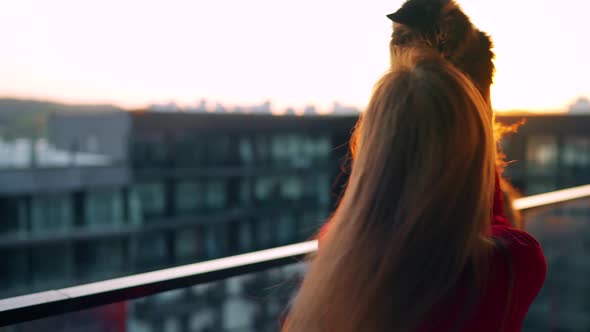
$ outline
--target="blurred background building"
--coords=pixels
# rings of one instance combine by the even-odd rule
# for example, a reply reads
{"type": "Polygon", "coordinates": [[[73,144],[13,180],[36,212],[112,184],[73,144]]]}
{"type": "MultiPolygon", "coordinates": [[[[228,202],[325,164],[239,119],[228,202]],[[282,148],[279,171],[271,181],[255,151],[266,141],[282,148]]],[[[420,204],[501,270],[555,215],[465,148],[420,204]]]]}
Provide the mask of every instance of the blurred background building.
{"type": "MultiPolygon", "coordinates": [[[[28,137],[16,139],[6,135],[0,143],[0,252],[5,263],[0,266],[0,298],[75,285],[217,258],[304,241],[314,234],[330,214],[346,181],[347,143],[357,118],[351,109],[337,104],[338,114],[318,117],[310,105],[301,117],[291,114],[276,116],[265,111],[246,113],[193,112],[150,109],[130,112],[119,109],[79,110],[56,109],[44,118],[42,129],[32,130],[28,137]]],[[[124,304],[128,330],[135,331],[272,331],[291,292],[281,290],[280,301],[252,301],[251,297],[265,292],[266,287],[285,283],[302,275],[303,266],[235,279],[214,285],[181,290],[124,304]],[[179,310],[164,310],[168,307],[183,308],[179,310]]],[[[505,136],[501,144],[509,162],[505,175],[526,196],[590,183],[590,113],[573,112],[559,115],[502,114],[498,121],[508,124],[526,121],[516,133],[505,136]]],[[[527,227],[543,244],[551,270],[559,269],[560,273],[550,273],[544,289],[532,308],[525,324],[526,331],[539,331],[549,316],[567,331],[579,331],[580,326],[590,326],[585,277],[590,271],[587,257],[590,252],[590,214],[587,201],[529,217],[527,227]]],[[[47,330],[47,325],[29,325],[9,331],[47,330]]],[[[59,331],[78,331],[70,326],[59,331]]]]}
{"type": "Polygon", "coordinates": [[[0,217],[3,221],[0,230],[0,255],[7,258],[0,276],[0,296],[5,297],[89,282],[288,244],[304,240],[312,236],[329,214],[339,191],[336,177],[340,171],[338,164],[345,157],[347,137],[355,118],[307,117],[236,114],[137,112],[102,112],[98,113],[54,113],[48,120],[48,138],[41,140],[23,140],[0,145],[0,153],[11,154],[22,160],[17,164],[6,164],[0,172],[0,217]]]}
{"type": "Polygon", "coordinates": [[[516,134],[508,134],[501,142],[503,150],[507,157],[508,166],[505,174],[517,188],[527,195],[532,195],[590,183],[590,119],[590,113],[584,114],[561,114],[528,116],[518,115],[503,115],[498,117],[499,121],[508,124],[520,123],[524,118],[524,124],[520,125],[516,134]]]}

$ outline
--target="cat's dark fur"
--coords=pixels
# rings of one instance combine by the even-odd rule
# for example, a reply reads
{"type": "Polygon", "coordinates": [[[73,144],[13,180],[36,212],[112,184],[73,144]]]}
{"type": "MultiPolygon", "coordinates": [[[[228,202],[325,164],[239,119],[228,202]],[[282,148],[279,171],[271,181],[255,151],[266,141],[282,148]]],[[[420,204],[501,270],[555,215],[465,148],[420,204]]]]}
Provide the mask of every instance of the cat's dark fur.
{"type": "Polygon", "coordinates": [[[413,47],[424,46],[438,50],[441,54],[458,68],[470,77],[477,87],[486,101],[490,101],[490,89],[494,73],[492,42],[489,36],[475,27],[471,22],[469,18],[453,0],[409,0],[403,4],[399,10],[387,16],[394,22],[394,31],[392,35],[390,47],[413,47]]]}
{"type": "MultiPolygon", "coordinates": [[[[468,17],[454,0],[407,0],[398,11],[386,16],[394,22],[394,29],[390,44],[392,57],[395,48],[414,47],[426,47],[436,50],[471,79],[491,107],[490,90],[495,69],[493,62],[494,57],[492,40],[486,33],[479,30],[473,25],[468,17]]],[[[506,213],[513,225],[520,227],[523,223],[520,213],[512,208],[512,203],[518,192],[509,182],[501,178],[506,213]]],[[[503,160],[498,160],[498,168],[503,166],[503,160]]]]}

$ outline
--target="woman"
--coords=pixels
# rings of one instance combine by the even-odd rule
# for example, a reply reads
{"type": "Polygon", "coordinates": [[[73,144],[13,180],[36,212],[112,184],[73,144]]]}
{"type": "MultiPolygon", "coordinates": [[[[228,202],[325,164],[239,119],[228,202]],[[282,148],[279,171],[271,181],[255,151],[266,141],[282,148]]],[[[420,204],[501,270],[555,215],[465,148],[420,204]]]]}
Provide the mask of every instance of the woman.
{"type": "Polygon", "coordinates": [[[351,142],[353,165],[347,188],[322,237],[322,248],[312,262],[283,328],[287,332],[338,331],[519,331],[525,314],[544,282],[546,264],[539,244],[527,233],[512,228],[500,213],[491,214],[493,206],[501,207],[495,167],[495,147],[490,110],[471,81],[438,55],[414,49],[396,55],[398,60],[377,84],[367,109],[359,121],[351,142]]]}

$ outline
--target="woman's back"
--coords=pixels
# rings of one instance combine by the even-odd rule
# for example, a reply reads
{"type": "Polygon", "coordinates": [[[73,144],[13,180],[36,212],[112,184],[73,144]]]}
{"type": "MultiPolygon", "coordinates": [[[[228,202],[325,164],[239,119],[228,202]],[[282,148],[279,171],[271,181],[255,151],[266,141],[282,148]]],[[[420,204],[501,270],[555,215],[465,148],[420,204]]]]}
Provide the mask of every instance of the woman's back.
{"type": "Polygon", "coordinates": [[[343,197],[331,219],[318,254],[312,262],[285,323],[284,331],[310,332],[455,331],[465,327],[464,331],[496,331],[504,325],[506,331],[517,331],[523,316],[543,281],[545,265],[540,249],[534,240],[525,234],[510,228],[501,214],[492,214],[498,190],[495,168],[495,144],[492,128],[491,110],[471,81],[439,55],[425,50],[414,49],[400,53],[391,69],[377,84],[367,108],[358,123],[351,141],[352,171],[343,197]]]}
{"type": "MultiPolygon", "coordinates": [[[[513,227],[505,216],[502,192],[497,177],[495,186],[491,230],[491,237],[497,245],[489,262],[489,273],[486,279],[486,284],[481,294],[477,294],[474,285],[470,284],[468,272],[464,274],[457,284],[430,312],[423,325],[419,328],[419,332],[445,331],[516,332],[520,330],[528,309],[540,290],[545,280],[547,268],[546,261],[539,243],[529,234],[513,227]]],[[[328,223],[320,231],[318,239],[321,247],[322,235],[327,231],[328,223]]]]}

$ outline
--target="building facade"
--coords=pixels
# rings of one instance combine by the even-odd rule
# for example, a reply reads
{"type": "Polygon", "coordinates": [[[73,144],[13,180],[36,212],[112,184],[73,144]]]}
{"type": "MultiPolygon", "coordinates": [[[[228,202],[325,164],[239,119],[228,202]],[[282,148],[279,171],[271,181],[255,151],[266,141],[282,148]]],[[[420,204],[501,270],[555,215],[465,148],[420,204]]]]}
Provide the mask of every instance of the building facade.
{"type": "MultiPolygon", "coordinates": [[[[523,331],[564,331],[573,332],[590,330],[590,286],[587,281],[590,274],[590,207],[588,198],[548,209],[525,213],[526,230],[534,235],[543,248],[548,264],[548,274],[543,288],[531,308],[523,327],[523,331]]],[[[525,195],[533,195],[555,190],[590,184],[590,115],[577,114],[548,115],[528,116],[516,134],[509,135],[501,142],[509,162],[505,175],[525,195]]],[[[499,116],[499,120],[505,123],[518,123],[525,117],[519,115],[499,116]]]]}
{"type": "Polygon", "coordinates": [[[506,175],[516,187],[526,195],[531,195],[590,183],[590,129],[590,115],[576,115],[560,114],[528,116],[517,115],[503,115],[498,117],[499,121],[508,124],[520,123],[524,119],[524,124],[520,125],[517,133],[508,135],[503,139],[501,144],[509,162],[506,171],[506,175]]]}
{"type": "Polygon", "coordinates": [[[308,239],[327,218],[340,191],[339,162],[345,156],[347,140],[355,119],[338,117],[308,117],[235,114],[122,112],[115,114],[73,114],[55,115],[50,122],[50,141],[61,151],[69,151],[72,155],[94,153],[109,157],[110,165],[92,166],[67,165],[47,167],[36,165],[14,169],[0,170],[0,214],[3,221],[0,230],[0,253],[9,263],[2,265],[0,296],[5,297],[100,280],[288,244],[308,239]]]}
{"type": "MultiPolygon", "coordinates": [[[[62,167],[33,167],[0,170],[0,253],[7,261],[0,268],[1,296],[6,297],[200,261],[302,241],[312,236],[330,214],[345,182],[347,144],[356,116],[283,116],[232,114],[135,112],[118,114],[123,122],[90,114],[55,116],[50,123],[51,141],[58,148],[75,154],[99,153],[111,160],[111,164],[96,166],[69,164],[62,167]]],[[[123,304],[127,331],[276,331],[276,321],[304,269],[300,266],[294,270],[280,270],[232,279],[226,282],[184,289],[123,304]],[[255,297],[284,283],[291,278],[290,287],[281,287],[280,296],[255,297]]],[[[552,326],[567,331],[586,331],[589,327],[586,277],[590,272],[586,257],[590,252],[590,210],[584,201],[528,216],[527,229],[539,239],[546,253],[550,271],[544,288],[530,311],[522,331],[539,331],[552,326]]],[[[554,115],[534,116],[504,115],[497,118],[502,123],[515,123],[527,118],[517,133],[506,136],[501,144],[509,162],[505,175],[525,196],[590,183],[590,115],[554,115]]],[[[30,325],[13,331],[39,330],[39,326],[30,325]]]]}

